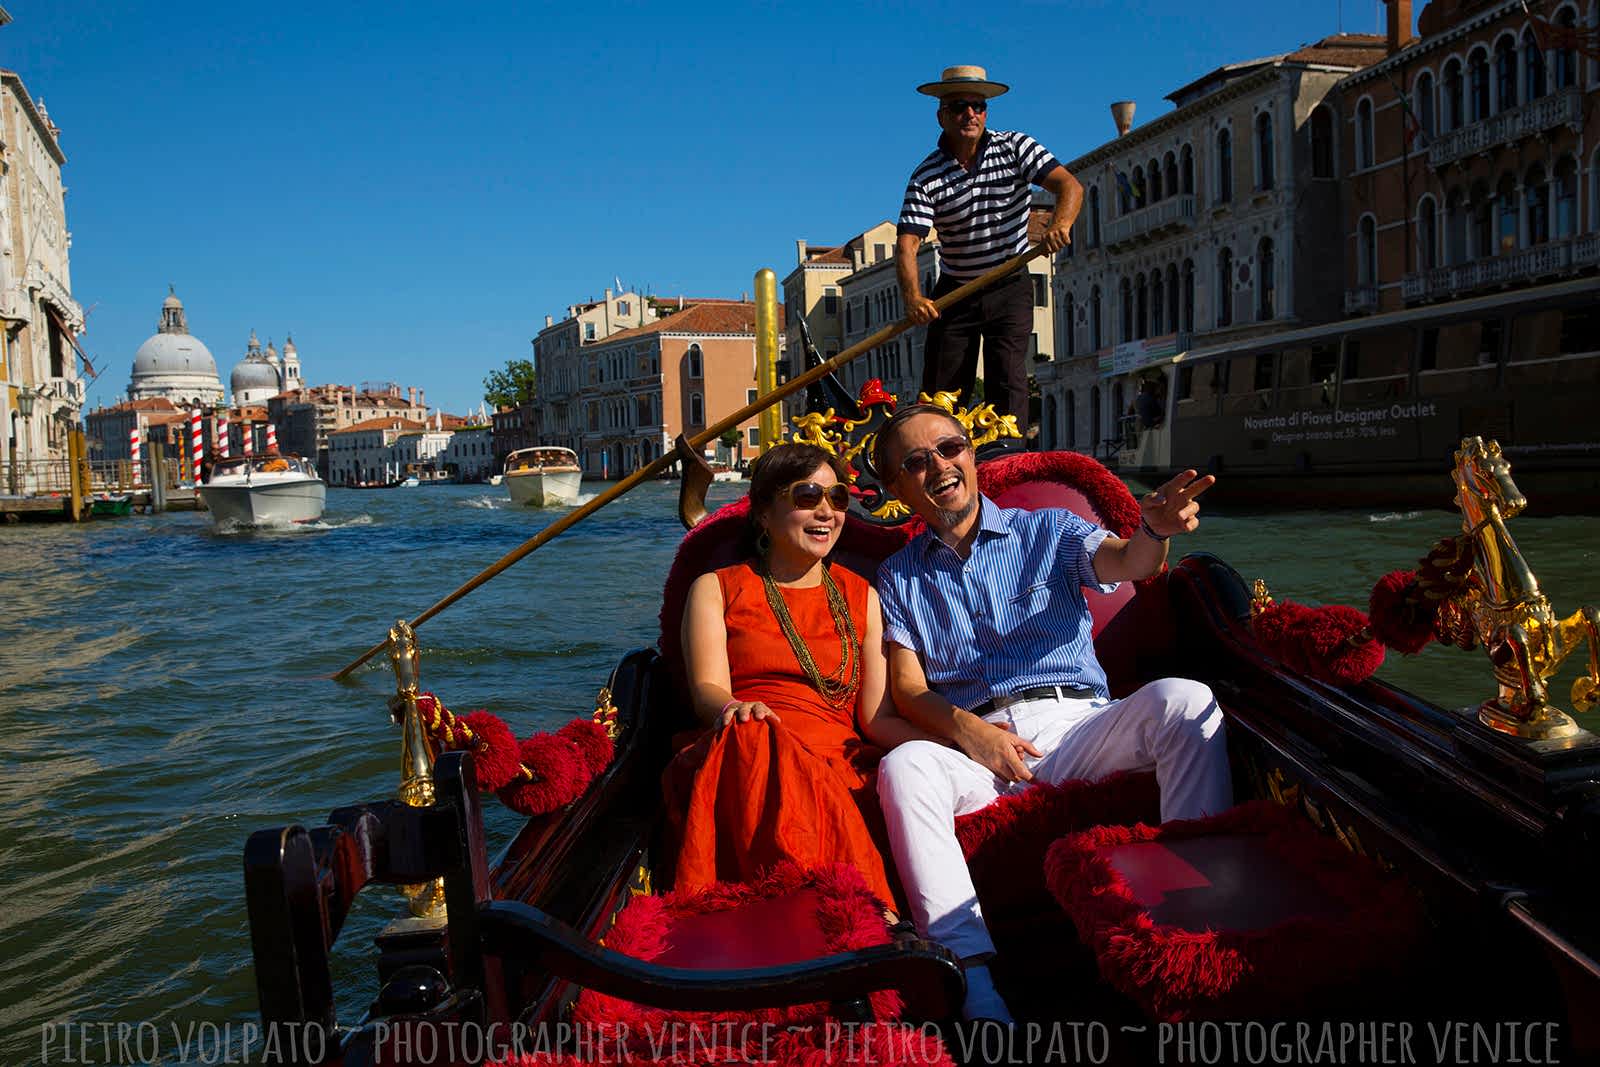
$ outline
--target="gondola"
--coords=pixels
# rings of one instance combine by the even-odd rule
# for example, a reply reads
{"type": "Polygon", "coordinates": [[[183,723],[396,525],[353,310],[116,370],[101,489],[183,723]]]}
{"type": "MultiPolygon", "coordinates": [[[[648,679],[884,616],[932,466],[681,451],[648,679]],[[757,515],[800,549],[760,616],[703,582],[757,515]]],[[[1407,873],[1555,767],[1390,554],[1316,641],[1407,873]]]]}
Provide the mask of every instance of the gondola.
{"type": "MultiPolygon", "coordinates": [[[[1481,457],[1503,492],[1482,514],[1466,509],[1456,557],[1436,569],[1459,580],[1445,610],[1421,623],[1442,639],[1481,622],[1479,663],[1492,696],[1481,709],[1445,709],[1350,666],[1399,625],[1385,617],[1286,609],[1219,559],[1201,553],[1093,603],[1096,649],[1116,695],[1173,674],[1208,682],[1225,711],[1238,807],[1211,819],[1158,826],[1154,777],[1136,774],[1031,789],[958,821],[957,829],[999,951],[993,969],[1019,1021],[1012,1029],[954,1023],[964,986],[959,964],[943,946],[860,919],[848,879],[784,870],[752,886],[681,897],[663,880],[661,772],[689,718],[677,656],[677,613],[693,577],[732,558],[743,502],[694,519],[664,585],[660,644],[627,653],[607,678],[593,713],[519,751],[545,802],[492,861],[482,824],[478,780],[488,765],[439,700],[418,690],[414,638],[402,622],[389,639],[408,771],[399,797],[335,810],[325,826],[259,830],[245,845],[245,880],[261,1018],[294,1062],[364,1064],[1142,1062],[1594,1062],[1600,1049],[1591,1007],[1600,991],[1600,937],[1589,901],[1600,833],[1600,740],[1562,713],[1542,683],[1567,651],[1590,658],[1573,703],[1586,709],[1600,680],[1592,608],[1552,625],[1548,599],[1494,615],[1473,543],[1493,537],[1499,565],[1522,562],[1504,524],[1520,509],[1509,470],[1485,442],[1463,442],[1464,466],[1481,457]],[[356,893],[404,885],[412,910],[375,939],[378,994],[360,1020],[336,1020],[330,955],[356,893]],[[1542,622],[1557,644],[1521,643],[1542,622]]],[[[1138,521],[1137,504],[1116,478],[1086,455],[1008,451],[999,431],[979,456],[980,488],[1003,506],[1065,506],[1125,536],[1138,521]]],[[[865,484],[835,558],[866,573],[907,537],[888,499],[865,484]]],[[[818,415],[798,428],[850,448],[851,421],[818,415]]]]}

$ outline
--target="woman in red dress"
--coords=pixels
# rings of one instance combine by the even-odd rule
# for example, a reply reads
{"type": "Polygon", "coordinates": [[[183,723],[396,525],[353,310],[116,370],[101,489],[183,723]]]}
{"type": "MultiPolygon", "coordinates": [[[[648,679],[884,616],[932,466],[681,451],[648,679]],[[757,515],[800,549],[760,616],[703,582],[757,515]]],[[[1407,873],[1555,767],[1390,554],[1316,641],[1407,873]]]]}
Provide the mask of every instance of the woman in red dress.
{"type": "Polygon", "coordinates": [[[878,758],[891,746],[926,735],[897,714],[887,694],[881,615],[876,593],[863,578],[827,560],[842,531],[849,499],[846,472],[837,457],[815,446],[788,444],[768,450],[752,469],[750,513],[758,547],[754,557],[699,577],[690,588],[681,627],[693,711],[709,731],[675,758],[665,773],[669,825],[680,843],[673,874],[675,889],[695,889],[717,881],[745,881],[785,859],[814,867],[843,861],[854,865],[887,906],[893,903],[873,779],[878,758]]]}

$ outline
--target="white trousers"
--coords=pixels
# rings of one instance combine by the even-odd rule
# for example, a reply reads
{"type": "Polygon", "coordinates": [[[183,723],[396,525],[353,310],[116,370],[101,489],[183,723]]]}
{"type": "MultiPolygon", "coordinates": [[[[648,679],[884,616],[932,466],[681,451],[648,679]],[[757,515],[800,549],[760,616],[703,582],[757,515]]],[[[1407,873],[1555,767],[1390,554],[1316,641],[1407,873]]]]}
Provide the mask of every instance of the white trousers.
{"type": "MultiPolygon", "coordinates": [[[[1024,757],[1035,782],[1054,784],[1073,779],[1096,779],[1120,770],[1155,770],[1160,791],[1162,821],[1219,813],[1232,805],[1232,792],[1221,711],[1207,685],[1184,679],[1155,680],[1122,700],[1048,698],[1019,702],[985,717],[987,722],[1009,727],[1044,753],[1041,757],[1024,757]]],[[[990,955],[994,950],[954,828],[955,817],[984,808],[1001,796],[1028,788],[1029,782],[1007,783],[957,749],[921,739],[897,746],[880,762],[877,785],[891,846],[917,929],[924,937],[943,943],[962,959],[990,955]]]]}

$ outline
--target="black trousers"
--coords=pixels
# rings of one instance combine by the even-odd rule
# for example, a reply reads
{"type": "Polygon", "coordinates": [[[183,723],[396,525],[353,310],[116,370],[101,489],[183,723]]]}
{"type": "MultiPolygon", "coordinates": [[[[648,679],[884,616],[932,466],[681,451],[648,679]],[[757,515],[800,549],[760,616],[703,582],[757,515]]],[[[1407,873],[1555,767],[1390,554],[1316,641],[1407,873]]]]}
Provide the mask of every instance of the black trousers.
{"type": "MultiPolygon", "coordinates": [[[[959,390],[959,407],[971,405],[981,341],[984,358],[985,399],[999,415],[1014,414],[1025,435],[1028,415],[1027,350],[1033,326],[1033,287],[1030,273],[1024,269],[946,309],[928,328],[925,344],[921,391],[959,390]]],[[[944,275],[933,289],[929,299],[937,299],[964,283],[944,275]]]]}

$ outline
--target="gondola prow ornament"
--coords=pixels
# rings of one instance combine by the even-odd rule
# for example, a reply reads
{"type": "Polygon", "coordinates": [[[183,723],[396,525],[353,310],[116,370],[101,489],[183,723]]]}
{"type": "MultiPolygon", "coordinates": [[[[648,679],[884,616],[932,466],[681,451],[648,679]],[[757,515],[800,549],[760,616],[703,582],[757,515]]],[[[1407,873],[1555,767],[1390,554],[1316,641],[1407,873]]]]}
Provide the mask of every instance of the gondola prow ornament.
{"type": "Polygon", "coordinates": [[[1462,512],[1463,537],[1473,553],[1473,579],[1457,597],[1457,611],[1441,611],[1438,629],[1441,640],[1451,639],[1467,648],[1474,637],[1489,655],[1500,692],[1480,706],[1479,719],[1485,726],[1520,737],[1539,740],[1572,737],[1581,730],[1570,716],[1548,702],[1548,683],[1566,657],[1586,639],[1589,652],[1588,672],[1575,681],[1570,694],[1575,711],[1593,710],[1600,695],[1600,612],[1586,604],[1566,618],[1558,618],[1504,523],[1524,510],[1528,502],[1511,478],[1511,467],[1496,441],[1465,437],[1454,457],[1455,502],[1462,512]]]}
{"type": "MultiPolygon", "coordinates": [[[[390,704],[391,712],[402,724],[401,784],[396,797],[403,803],[413,807],[428,807],[435,801],[434,754],[424,726],[418,703],[420,692],[420,656],[414,632],[406,620],[398,619],[388,632],[388,654],[396,676],[397,694],[390,704]]],[[[427,883],[401,886],[412,915],[421,918],[442,918],[445,914],[443,879],[439,878],[427,883]]]]}

